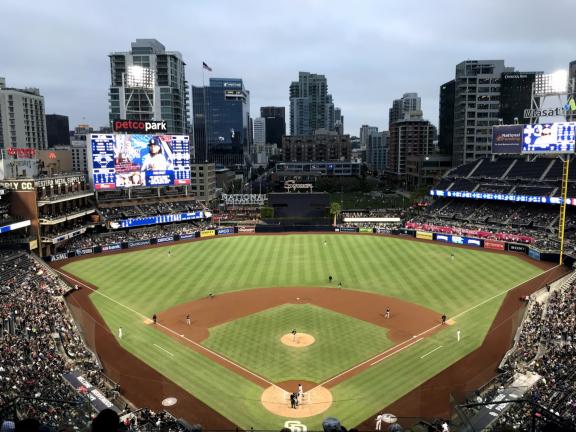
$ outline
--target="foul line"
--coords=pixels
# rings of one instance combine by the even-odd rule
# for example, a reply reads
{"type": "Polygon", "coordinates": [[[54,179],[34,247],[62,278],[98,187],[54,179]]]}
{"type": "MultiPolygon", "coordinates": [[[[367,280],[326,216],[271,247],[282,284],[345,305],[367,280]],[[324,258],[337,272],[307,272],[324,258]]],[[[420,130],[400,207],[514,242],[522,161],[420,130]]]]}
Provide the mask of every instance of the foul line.
{"type": "Polygon", "coordinates": [[[388,355],[385,356],[370,364],[370,366],[371,366],[375,365],[389,357],[405,349],[414,345],[418,342],[424,339],[422,338],[420,338],[398,350],[393,352],[388,355]]]}
{"type": "MultiPolygon", "coordinates": [[[[165,329],[172,334],[181,338],[192,344],[198,348],[207,352],[243,371],[272,386],[279,388],[282,388],[255,373],[237,364],[225,357],[209,349],[165,326],[161,324],[156,324],[156,325],[165,329]]],[[[148,319],[147,317],[133,309],[94,289],[83,282],[65,273],[53,268],[54,271],[68,279],[69,279],[87,288],[93,292],[104,297],[105,298],[130,311],[144,319],[148,319]]]]}
{"type": "Polygon", "coordinates": [[[420,359],[422,359],[426,357],[434,352],[439,349],[443,347],[444,346],[438,346],[438,347],[431,351],[420,357],[420,359]]]}
{"type": "Polygon", "coordinates": [[[174,357],[174,354],[173,354],[162,347],[156,344],[153,344],[153,345],[169,354],[170,356],[174,357]]]}

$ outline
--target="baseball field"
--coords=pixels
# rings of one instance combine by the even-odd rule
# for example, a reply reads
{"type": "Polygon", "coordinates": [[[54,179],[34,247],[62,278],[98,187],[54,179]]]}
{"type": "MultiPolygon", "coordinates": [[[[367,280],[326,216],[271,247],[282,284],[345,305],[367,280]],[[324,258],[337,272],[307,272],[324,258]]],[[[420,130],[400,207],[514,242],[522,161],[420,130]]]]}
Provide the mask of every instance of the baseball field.
{"type": "MultiPolygon", "coordinates": [[[[61,268],[93,293],[89,296],[108,328],[122,347],[241,428],[280,430],[288,419],[298,419],[312,430],[321,429],[321,420],[327,416],[336,416],[347,427],[355,426],[476,349],[482,343],[507,292],[541,273],[541,269],[515,256],[392,238],[367,235],[294,234],[217,238],[79,260],[61,268]],[[289,393],[296,391],[299,383],[304,386],[297,409],[290,408],[289,393]],[[447,315],[447,324],[442,326],[441,315],[447,315]]],[[[171,395],[158,394],[159,400],[171,395]]]]}

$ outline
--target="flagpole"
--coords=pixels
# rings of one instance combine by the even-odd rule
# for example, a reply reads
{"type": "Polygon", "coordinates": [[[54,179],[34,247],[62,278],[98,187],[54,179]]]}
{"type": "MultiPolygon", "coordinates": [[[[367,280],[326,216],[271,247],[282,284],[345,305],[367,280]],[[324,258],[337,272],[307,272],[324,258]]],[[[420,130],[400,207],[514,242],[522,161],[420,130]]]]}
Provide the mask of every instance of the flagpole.
{"type": "Polygon", "coordinates": [[[202,67],[202,74],[203,94],[203,98],[204,120],[204,148],[205,146],[204,162],[207,163],[208,161],[208,144],[207,117],[206,98],[205,75],[205,70],[204,63],[203,62],[202,67]]]}

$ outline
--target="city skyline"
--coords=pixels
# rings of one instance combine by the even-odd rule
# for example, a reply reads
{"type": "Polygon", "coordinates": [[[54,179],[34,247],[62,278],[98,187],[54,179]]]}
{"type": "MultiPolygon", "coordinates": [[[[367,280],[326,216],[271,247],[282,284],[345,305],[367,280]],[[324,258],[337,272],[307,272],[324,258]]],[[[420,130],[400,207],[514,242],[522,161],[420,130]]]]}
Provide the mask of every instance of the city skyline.
{"type": "Polygon", "coordinates": [[[344,133],[357,135],[362,123],[387,129],[389,108],[394,100],[411,91],[421,95],[423,116],[438,126],[439,86],[454,78],[456,64],[468,59],[500,59],[517,70],[541,70],[548,72],[566,68],[576,57],[572,39],[570,18],[576,10],[576,4],[568,0],[557,0],[547,3],[547,11],[554,16],[554,26],[542,26],[540,13],[535,13],[542,5],[532,0],[522,2],[522,6],[489,0],[481,8],[448,0],[423,4],[409,10],[402,6],[366,1],[351,8],[348,3],[321,0],[293,2],[284,0],[265,5],[251,0],[241,9],[232,1],[190,3],[178,1],[165,5],[145,1],[119,10],[117,3],[106,1],[86,5],[65,1],[34,5],[8,0],[3,8],[4,21],[0,31],[5,58],[1,74],[11,88],[37,87],[45,98],[46,112],[70,116],[70,127],[84,122],[96,127],[108,124],[109,53],[124,50],[136,38],[155,38],[169,48],[182,53],[189,86],[202,86],[202,61],[213,69],[204,79],[239,77],[251,91],[251,117],[258,117],[260,106],[289,106],[288,88],[300,70],[325,75],[330,85],[329,90],[346,119],[344,133]]]}

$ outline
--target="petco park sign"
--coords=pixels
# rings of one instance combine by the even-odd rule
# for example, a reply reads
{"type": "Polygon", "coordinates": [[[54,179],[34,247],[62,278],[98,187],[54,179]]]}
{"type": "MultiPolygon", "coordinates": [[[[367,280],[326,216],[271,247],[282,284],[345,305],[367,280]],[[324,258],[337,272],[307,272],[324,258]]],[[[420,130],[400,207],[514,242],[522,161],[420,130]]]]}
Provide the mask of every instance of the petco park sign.
{"type": "Polygon", "coordinates": [[[147,132],[167,132],[167,126],[166,121],[150,121],[128,120],[115,120],[113,123],[113,128],[115,132],[121,132],[139,134],[147,132]]]}
{"type": "Polygon", "coordinates": [[[311,184],[296,183],[294,180],[286,180],[284,184],[284,188],[287,192],[305,190],[303,191],[309,190],[307,191],[312,192],[313,188],[313,185],[311,184]]]}
{"type": "Polygon", "coordinates": [[[264,204],[266,196],[262,194],[222,194],[222,199],[226,205],[256,205],[260,206],[264,204]]]}

